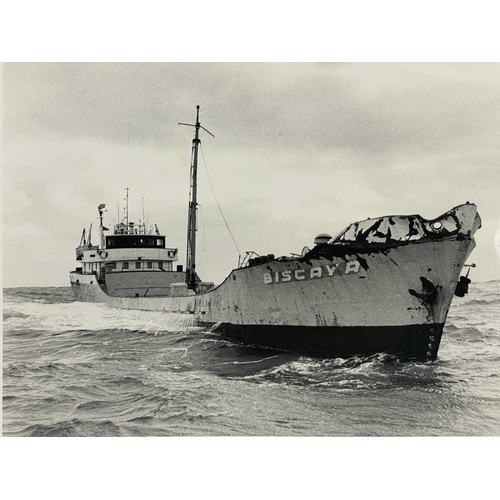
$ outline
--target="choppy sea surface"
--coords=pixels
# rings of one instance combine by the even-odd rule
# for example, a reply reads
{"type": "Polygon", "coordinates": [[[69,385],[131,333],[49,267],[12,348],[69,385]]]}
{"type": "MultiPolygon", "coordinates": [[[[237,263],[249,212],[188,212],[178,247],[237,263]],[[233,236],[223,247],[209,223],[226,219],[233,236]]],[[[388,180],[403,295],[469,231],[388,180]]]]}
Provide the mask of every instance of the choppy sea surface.
{"type": "Polygon", "coordinates": [[[155,312],[116,310],[105,305],[75,302],[70,288],[21,288],[4,290],[3,321],[3,436],[408,436],[500,436],[500,281],[471,284],[468,296],[454,299],[443,336],[438,359],[429,363],[402,362],[383,355],[345,359],[319,359],[242,345],[223,339],[206,329],[192,327],[187,316],[155,312]]]}

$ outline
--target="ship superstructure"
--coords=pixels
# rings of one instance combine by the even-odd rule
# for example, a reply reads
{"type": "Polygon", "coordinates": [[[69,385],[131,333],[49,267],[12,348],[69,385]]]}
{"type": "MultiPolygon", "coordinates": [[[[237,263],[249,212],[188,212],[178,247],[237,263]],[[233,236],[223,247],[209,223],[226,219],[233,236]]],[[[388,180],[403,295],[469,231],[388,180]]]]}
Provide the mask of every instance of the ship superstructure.
{"type": "MultiPolygon", "coordinates": [[[[121,222],[115,225],[112,234],[106,235],[104,227],[101,222],[100,230],[102,233],[101,244],[77,251],[77,260],[80,264],[73,273],[75,279],[79,280],[78,275],[92,276],[107,294],[114,297],[170,296],[179,293],[187,294],[187,286],[182,264],[177,266],[178,256],[178,248],[166,247],[166,236],[160,234],[157,228],[147,231],[145,223],[121,222]]],[[[102,204],[99,210],[102,222],[102,204]]]]}

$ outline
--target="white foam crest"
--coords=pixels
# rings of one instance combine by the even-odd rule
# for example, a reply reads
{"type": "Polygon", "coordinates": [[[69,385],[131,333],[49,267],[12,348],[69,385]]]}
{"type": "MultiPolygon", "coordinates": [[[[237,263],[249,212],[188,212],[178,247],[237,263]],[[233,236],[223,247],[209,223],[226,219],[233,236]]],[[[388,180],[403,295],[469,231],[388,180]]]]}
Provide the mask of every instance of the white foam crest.
{"type": "Polygon", "coordinates": [[[261,371],[257,374],[244,377],[248,379],[259,379],[266,378],[270,376],[284,377],[291,376],[293,377],[298,376],[307,379],[316,373],[321,367],[321,360],[315,360],[311,358],[303,358],[303,357],[298,360],[290,361],[261,371]]]}
{"type": "Polygon", "coordinates": [[[67,303],[47,304],[32,302],[9,304],[3,311],[14,315],[5,319],[4,328],[11,330],[24,330],[29,329],[46,330],[52,333],[57,332],[76,330],[102,330],[113,329],[134,331],[139,330],[157,334],[181,330],[198,329],[194,327],[194,318],[190,315],[157,311],[128,310],[111,308],[104,304],[86,303],[67,303]]]}
{"type": "Polygon", "coordinates": [[[260,371],[256,374],[244,376],[245,380],[254,380],[266,383],[282,383],[287,380],[290,384],[309,385],[330,388],[334,387],[342,391],[349,391],[374,388],[383,383],[379,380],[372,383],[368,383],[373,375],[381,375],[380,366],[384,361],[384,354],[370,358],[348,358],[316,359],[302,356],[299,360],[290,361],[283,364],[260,371]]]}

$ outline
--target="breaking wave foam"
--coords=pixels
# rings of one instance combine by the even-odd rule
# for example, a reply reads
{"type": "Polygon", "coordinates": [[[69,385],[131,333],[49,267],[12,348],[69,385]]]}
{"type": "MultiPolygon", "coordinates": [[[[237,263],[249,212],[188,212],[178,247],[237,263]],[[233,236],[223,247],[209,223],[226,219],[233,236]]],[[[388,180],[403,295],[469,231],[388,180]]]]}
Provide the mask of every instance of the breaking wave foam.
{"type": "Polygon", "coordinates": [[[151,333],[161,333],[195,328],[192,316],[174,313],[113,309],[104,304],[82,303],[60,303],[52,304],[37,302],[4,303],[4,327],[14,331],[30,329],[43,330],[52,334],[66,331],[91,330],[107,330],[105,329],[140,331],[151,333]]]}

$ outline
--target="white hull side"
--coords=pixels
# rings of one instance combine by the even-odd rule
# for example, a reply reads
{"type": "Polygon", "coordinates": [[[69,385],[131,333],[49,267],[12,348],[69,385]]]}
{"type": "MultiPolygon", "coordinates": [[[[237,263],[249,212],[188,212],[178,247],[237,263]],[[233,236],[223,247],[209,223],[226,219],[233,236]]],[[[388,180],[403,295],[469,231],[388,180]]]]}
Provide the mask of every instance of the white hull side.
{"type": "Polygon", "coordinates": [[[193,296],[181,297],[112,297],[103,292],[93,276],[71,273],[71,282],[77,301],[103,302],[117,308],[161,311],[193,314],[195,320],[204,323],[227,323],[235,325],[280,325],[348,327],[352,326],[371,327],[444,323],[463,266],[475,243],[470,239],[456,240],[451,239],[402,245],[385,251],[375,251],[325,259],[314,259],[309,262],[294,260],[285,262],[273,261],[262,265],[234,270],[222,284],[210,292],[193,296]],[[322,276],[286,282],[266,283],[264,273],[281,276],[284,271],[297,272],[298,277],[310,276],[312,268],[322,267],[322,276]],[[437,297],[430,305],[409,293],[410,288],[420,293],[422,289],[422,276],[438,287],[437,297]],[[354,271],[348,272],[348,261],[361,263],[354,271]],[[330,277],[325,266],[335,270],[330,277]]]}

